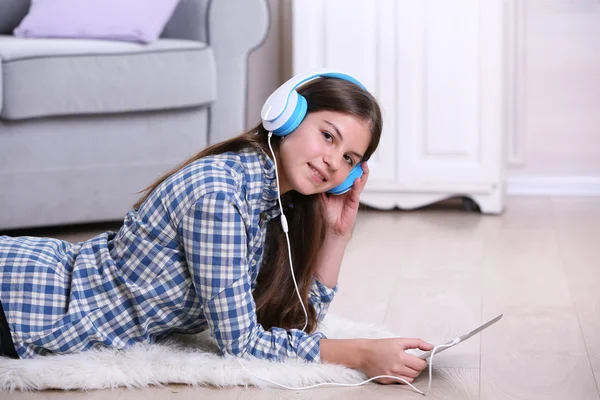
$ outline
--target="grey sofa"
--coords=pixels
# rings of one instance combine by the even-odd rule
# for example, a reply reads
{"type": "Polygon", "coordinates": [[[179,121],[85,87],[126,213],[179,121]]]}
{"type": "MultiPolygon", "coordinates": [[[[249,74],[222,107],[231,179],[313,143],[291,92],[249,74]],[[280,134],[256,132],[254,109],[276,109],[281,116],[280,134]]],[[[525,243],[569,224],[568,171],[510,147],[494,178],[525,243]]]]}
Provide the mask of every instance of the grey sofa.
{"type": "Polygon", "coordinates": [[[0,0],[0,231],[8,229],[105,221],[122,219],[144,188],[160,175],[209,144],[242,132],[246,127],[247,55],[264,40],[269,26],[269,12],[266,0],[182,0],[158,41],[147,45],[121,42],[69,39],[25,39],[12,36],[12,31],[26,14],[29,6],[29,0],[0,0]]]}

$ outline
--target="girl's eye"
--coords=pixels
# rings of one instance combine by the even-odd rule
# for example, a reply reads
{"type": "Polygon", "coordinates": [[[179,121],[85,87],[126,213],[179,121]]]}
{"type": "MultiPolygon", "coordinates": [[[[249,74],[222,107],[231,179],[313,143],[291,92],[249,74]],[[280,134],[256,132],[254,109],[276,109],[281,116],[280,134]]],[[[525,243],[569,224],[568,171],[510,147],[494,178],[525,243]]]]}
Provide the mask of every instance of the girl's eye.
{"type": "Polygon", "coordinates": [[[329,133],[325,131],[322,132],[322,133],[325,140],[327,141],[331,141],[333,140],[333,136],[329,133]]]}
{"type": "Polygon", "coordinates": [[[353,165],[354,164],[354,160],[349,155],[345,155],[344,157],[346,161],[349,165],[353,165]]]}

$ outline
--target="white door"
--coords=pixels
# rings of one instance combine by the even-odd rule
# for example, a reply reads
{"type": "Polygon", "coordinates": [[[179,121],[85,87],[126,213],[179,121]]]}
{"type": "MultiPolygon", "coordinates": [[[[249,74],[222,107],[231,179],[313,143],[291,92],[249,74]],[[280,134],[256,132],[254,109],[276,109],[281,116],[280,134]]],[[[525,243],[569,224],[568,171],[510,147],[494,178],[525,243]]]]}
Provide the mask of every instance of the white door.
{"type": "Polygon", "coordinates": [[[419,189],[436,188],[442,190],[464,187],[483,189],[496,182],[501,162],[502,112],[502,2],[498,0],[452,0],[420,1],[395,1],[396,32],[396,127],[398,138],[398,153],[397,174],[404,189],[419,189]]]}

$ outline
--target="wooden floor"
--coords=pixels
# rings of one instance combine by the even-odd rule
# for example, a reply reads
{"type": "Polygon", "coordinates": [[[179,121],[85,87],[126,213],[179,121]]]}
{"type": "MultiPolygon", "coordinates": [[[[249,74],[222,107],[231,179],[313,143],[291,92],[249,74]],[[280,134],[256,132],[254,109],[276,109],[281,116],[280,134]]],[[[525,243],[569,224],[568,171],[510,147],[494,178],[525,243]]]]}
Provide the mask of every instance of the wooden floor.
{"type": "MultiPolygon", "coordinates": [[[[428,397],[439,399],[558,399],[573,400],[600,399],[600,250],[600,198],[510,198],[502,216],[485,216],[449,208],[426,209],[414,212],[362,211],[342,269],[339,292],[330,311],[359,321],[382,323],[402,336],[419,337],[433,343],[439,343],[467,331],[499,313],[504,313],[504,318],[497,324],[466,342],[444,352],[434,359],[434,382],[428,397]]],[[[348,400],[369,398],[386,399],[421,399],[406,386],[370,384],[359,388],[329,388],[298,392],[249,388],[214,389],[173,386],[131,391],[122,389],[87,393],[51,391],[35,393],[0,393],[1,400],[58,399],[117,399],[121,400],[184,399],[296,399],[331,398],[348,400]]],[[[51,231],[49,235],[75,241],[84,239],[99,232],[95,229],[77,232],[51,231]]],[[[416,382],[417,387],[427,388],[427,377],[424,373],[416,382]]]]}

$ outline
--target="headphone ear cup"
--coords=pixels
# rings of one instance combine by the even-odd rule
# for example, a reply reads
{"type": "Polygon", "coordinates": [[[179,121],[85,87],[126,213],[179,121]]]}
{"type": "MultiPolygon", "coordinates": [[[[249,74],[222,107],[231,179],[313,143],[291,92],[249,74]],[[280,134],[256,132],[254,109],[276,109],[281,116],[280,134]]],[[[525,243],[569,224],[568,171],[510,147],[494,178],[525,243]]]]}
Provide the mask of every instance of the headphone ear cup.
{"type": "Polygon", "coordinates": [[[305,98],[294,90],[284,96],[282,92],[283,88],[279,88],[268,98],[263,107],[263,113],[264,117],[262,120],[263,128],[277,136],[283,136],[288,135],[294,131],[302,121],[306,115],[308,105],[305,98]],[[272,110],[278,110],[282,110],[280,115],[271,119],[266,119],[272,110]],[[277,102],[286,102],[283,106],[277,102]]]}
{"type": "Polygon", "coordinates": [[[348,176],[341,184],[329,190],[328,193],[336,195],[340,195],[345,193],[351,189],[353,185],[355,180],[359,178],[363,175],[362,163],[358,163],[353,167],[348,176]]]}
{"type": "Polygon", "coordinates": [[[272,126],[276,129],[271,130],[275,136],[285,136],[293,132],[300,124],[306,115],[307,111],[307,102],[305,98],[294,91],[294,93],[291,97],[295,97],[294,107],[286,108],[283,115],[275,120],[272,126]]]}
{"type": "Polygon", "coordinates": [[[307,113],[307,103],[306,99],[302,96],[298,94],[298,100],[295,108],[292,114],[280,129],[275,134],[279,136],[285,136],[293,132],[301,123],[305,117],[307,113]]]}

